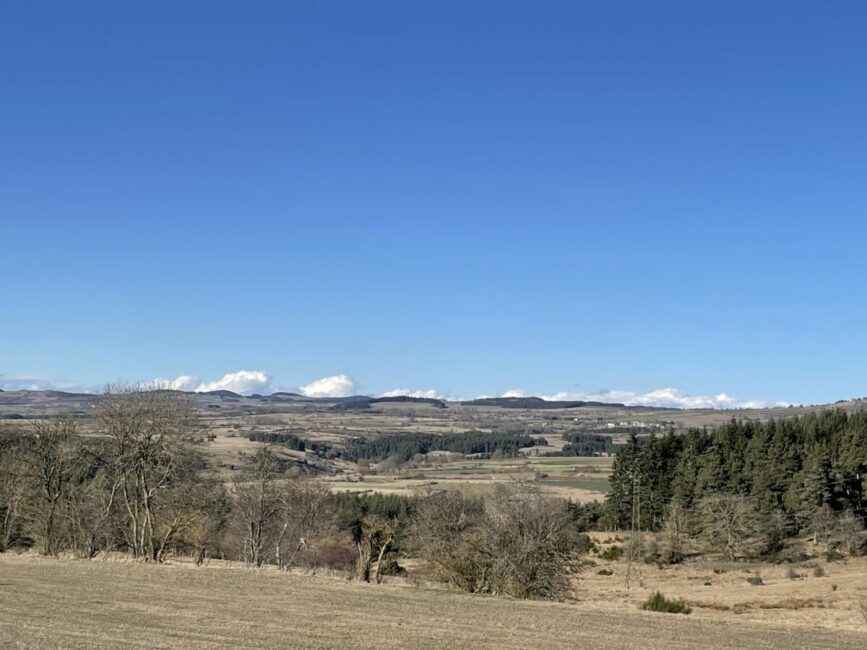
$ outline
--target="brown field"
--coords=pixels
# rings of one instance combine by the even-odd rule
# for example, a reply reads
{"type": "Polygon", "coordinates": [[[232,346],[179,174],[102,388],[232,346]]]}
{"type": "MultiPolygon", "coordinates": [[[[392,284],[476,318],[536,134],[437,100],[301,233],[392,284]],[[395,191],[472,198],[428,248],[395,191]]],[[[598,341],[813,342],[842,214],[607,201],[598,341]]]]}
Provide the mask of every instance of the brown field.
{"type": "Polygon", "coordinates": [[[848,650],[867,648],[867,631],[825,629],[806,625],[779,625],[740,619],[737,624],[696,613],[688,616],[642,612],[635,608],[607,611],[603,603],[591,601],[577,605],[520,601],[396,585],[363,585],[334,578],[235,568],[148,565],[120,562],[61,560],[7,554],[0,556],[0,647],[19,648],[385,648],[643,648],[672,650],[682,648],[799,648],[848,650]]]}

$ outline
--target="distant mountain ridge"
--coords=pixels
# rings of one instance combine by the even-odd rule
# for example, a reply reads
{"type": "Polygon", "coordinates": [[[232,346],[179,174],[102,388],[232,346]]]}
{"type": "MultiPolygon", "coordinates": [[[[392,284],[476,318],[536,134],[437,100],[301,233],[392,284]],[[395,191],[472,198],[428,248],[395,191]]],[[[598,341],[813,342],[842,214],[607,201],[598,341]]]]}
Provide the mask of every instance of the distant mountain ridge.
{"type": "MultiPolygon", "coordinates": [[[[689,413],[696,412],[738,412],[747,417],[760,413],[765,417],[789,417],[798,409],[805,412],[828,407],[840,407],[854,410],[867,408],[867,398],[858,398],[837,401],[833,404],[816,404],[797,407],[770,407],[755,409],[687,409],[583,400],[565,400],[551,401],[538,397],[495,397],[456,401],[433,398],[402,396],[379,397],[367,395],[359,395],[344,397],[310,397],[295,393],[281,391],[268,395],[242,395],[227,389],[207,392],[170,391],[188,395],[197,407],[213,412],[218,411],[227,415],[249,414],[260,409],[265,410],[277,408],[334,410],[341,411],[367,410],[375,406],[391,403],[439,409],[477,407],[543,411],[588,408],[620,410],[628,412],[664,411],[689,413]]],[[[0,390],[0,419],[27,418],[69,413],[84,418],[98,402],[101,396],[95,393],[79,393],[51,390],[38,391],[24,390],[0,390]]]]}

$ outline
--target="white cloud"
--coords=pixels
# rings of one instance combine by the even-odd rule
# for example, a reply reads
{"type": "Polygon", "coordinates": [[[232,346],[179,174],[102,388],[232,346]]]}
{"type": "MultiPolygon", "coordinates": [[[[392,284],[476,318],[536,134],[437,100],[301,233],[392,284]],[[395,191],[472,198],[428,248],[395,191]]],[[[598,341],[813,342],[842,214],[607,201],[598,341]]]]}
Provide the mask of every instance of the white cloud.
{"type": "Polygon", "coordinates": [[[228,373],[218,380],[211,382],[200,382],[198,377],[191,375],[182,375],[174,379],[156,378],[153,383],[165,389],[194,392],[206,392],[224,390],[246,395],[253,394],[269,394],[273,391],[271,378],[266,372],[255,370],[240,370],[236,372],[228,373]]]}
{"type": "Polygon", "coordinates": [[[395,397],[402,396],[418,398],[437,399],[447,399],[447,395],[441,393],[435,389],[422,390],[400,389],[397,389],[380,394],[380,397],[395,397]]]}
{"type": "Polygon", "coordinates": [[[195,390],[198,392],[204,392],[220,390],[226,390],[242,394],[254,394],[252,393],[264,394],[272,392],[271,381],[271,377],[266,373],[262,371],[257,371],[239,370],[239,371],[225,374],[222,378],[214,382],[200,384],[195,390]]]}
{"type": "Polygon", "coordinates": [[[345,397],[357,394],[358,386],[354,380],[345,374],[340,374],[319,379],[300,387],[301,393],[308,397],[345,397]]]}
{"type": "Polygon", "coordinates": [[[594,393],[570,392],[562,392],[542,397],[550,401],[579,400],[627,404],[629,406],[649,406],[691,409],[723,409],[746,408],[763,408],[768,405],[762,400],[739,400],[725,393],[721,393],[714,395],[692,395],[675,388],[668,387],[654,390],[644,393],[637,393],[632,391],[614,390],[605,390],[594,393]]]}
{"type": "Polygon", "coordinates": [[[172,380],[161,378],[156,378],[153,382],[153,384],[160,388],[168,390],[189,391],[194,391],[198,385],[199,381],[197,377],[189,375],[183,375],[172,380]]]}
{"type": "Polygon", "coordinates": [[[518,398],[527,397],[527,393],[522,389],[509,389],[500,396],[506,398],[518,398]]]}

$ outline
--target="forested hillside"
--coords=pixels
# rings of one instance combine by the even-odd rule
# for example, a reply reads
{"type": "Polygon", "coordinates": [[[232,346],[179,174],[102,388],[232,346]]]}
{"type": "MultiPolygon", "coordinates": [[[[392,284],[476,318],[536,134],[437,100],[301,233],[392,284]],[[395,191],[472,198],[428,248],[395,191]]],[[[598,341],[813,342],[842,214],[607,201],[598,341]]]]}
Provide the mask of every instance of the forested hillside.
{"type": "Polygon", "coordinates": [[[827,410],[816,414],[768,422],[734,421],[714,429],[692,429],[681,435],[670,434],[642,439],[633,436],[617,454],[611,479],[611,493],[607,502],[606,517],[608,525],[621,528],[639,527],[645,530],[659,530],[672,510],[691,512],[710,507],[710,500],[731,497],[747,515],[753,514],[767,525],[777,525],[787,534],[806,532],[820,533],[834,517],[847,517],[859,524],[867,510],[867,412],[848,413],[841,410],[827,410]]]}

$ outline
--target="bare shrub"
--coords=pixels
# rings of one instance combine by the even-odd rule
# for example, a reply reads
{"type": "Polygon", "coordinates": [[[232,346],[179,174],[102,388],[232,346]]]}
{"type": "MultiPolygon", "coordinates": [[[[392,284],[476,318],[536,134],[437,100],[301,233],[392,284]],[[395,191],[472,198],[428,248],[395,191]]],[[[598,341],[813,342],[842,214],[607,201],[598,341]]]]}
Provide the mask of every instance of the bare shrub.
{"type": "Polygon", "coordinates": [[[860,518],[855,515],[853,511],[847,510],[838,517],[835,534],[848,555],[853,556],[860,554],[862,542],[861,536],[864,526],[860,518]]]}
{"type": "Polygon", "coordinates": [[[534,486],[499,486],[490,497],[482,499],[468,497],[460,493],[439,493],[429,496],[421,506],[412,535],[419,554],[433,565],[436,576],[466,591],[509,595],[520,598],[547,599],[563,599],[571,597],[574,577],[581,572],[582,564],[578,555],[579,541],[564,502],[543,496],[534,486]]]}
{"type": "Polygon", "coordinates": [[[323,536],[312,549],[308,557],[308,564],[312,569],[323,568],[339,571],[351,571],[355,565],[357,552],[350,533],[344,531],[340,532],[335,531],[323,536]]]}
{"type": "Polygon", "coordinates": [[[684,540],[686,533],[688,522],[687,512],[679,502],[671,501],[666,508],[662,534],[659,543],[660,560],[672,564],[681,562],[685,555],[684,540]]]}

